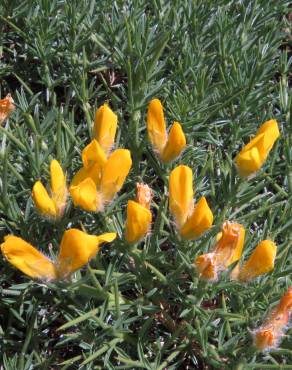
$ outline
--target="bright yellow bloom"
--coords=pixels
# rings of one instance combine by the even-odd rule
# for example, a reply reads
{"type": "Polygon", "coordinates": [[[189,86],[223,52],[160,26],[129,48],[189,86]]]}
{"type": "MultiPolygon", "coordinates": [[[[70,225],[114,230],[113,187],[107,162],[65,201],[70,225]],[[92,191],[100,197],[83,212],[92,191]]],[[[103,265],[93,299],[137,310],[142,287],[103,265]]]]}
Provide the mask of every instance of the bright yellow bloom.
{"type": "Polygon", "coordinates": [[[198,273],[202,279],[207,280],[214,281],[218,279],[219,273],[227,269],[231,264],[240,259],[242,253],[244,242],[245,235],[245,231],[244,227],[240,224],[232,222],[226,221],[223,225],[221,234],[217,236],[217,241],[212,252],[201,255],[197,257],[194,263],[198,273]]]}
{"type": "Polygon", "coordinates": [[[104,202],[110,202],[118,191],[121,189],[128,174],[130,170],[132,163],[130,151],[125,149],[117,149],[109,156],[108,160],[104,166],[100,184],[100,189],[102,196],[104,202]]]}
{"type": "Polygon", "coordinates": [[[4,238],[4,243],[1,244],[1,250],[6,259],[14,266],[30,277],[45,281],[50,281],[64,278],[83,266],[88,263],[90,259],[94,257],[98,251],[101,243],[113,241],[116,237],[116,233],[109,233],[98,236],[91,235],[76,229],[70,229],[65,232],[63,236],[60,248],[60,252],[55,262],[53,261],[40,252],[34,247],[22,239],[13,235],[9,235],[4,238]]]}
{"type": "Polygon", "coordinates": [[[15,108],[14,101],[10,94],[8,94],[4,99],[0,99],[0,123],[1,125],[15,108]]]}
{"type": "Polygon", "coordinates": [[[277,347],[281,339],[284,335],[284,332],[290,319],[292,307],[292,287],[290,287],[281,299],[279,303],[272,311],[261,327],[257,329],[253,332],[254,343],[258,350],[266,350],[277,347]]]}
{"type": "Polygon", "coordinates": [[[258,130],[254,138],[246,145],[243,148],[240,152],[236,157],[235,160],[240,177],[246,177],[258,171],[262,166],[267,158],[269,153],[280,134],[277,121],[275,120],[269,120],[264,123],[258,130]]]}
{"type": "Polygon", "coordinates": [[[237,274],[233,274],[233,278],[243,282],[251,280],[263,274],[270,272],[274,268],[274,264],[277,251],[277,246],[270,240],[264,240],[259,243],[247,261],[243,265],[242,267],[237,270],[237,274]]]}
{"type": "Polygon", "coordinates": [[[211,227],[213,222],[213,215],[211,210],[208,205],[206,198],[203,195],[199,200],[194,209],[191,215],[187,220],[180,230],[180,234],[183,239],[188,240],[196,239],[211,227]]]}
{"type": "Polygon", "coordinates": [[[90,235],[77,229],[72,229],[65,231],[61,242],[59,255],[57,257],[56,262],[58,277],[63,278],[69,275],[80,268],[87,263],[96,255],[99,250],[100,244],[112,242],[116,237],[116,233],[107,233],[99,235],[100,236],[90,235]]]}
{"type": "MultiPolygon", "coordinates": [[[[105,153],[102,147],[97,140],[93,139],[84,149],[82,152],[82,161],[85,168],[88,169],[92,167],[90,166],[100,166],[100,170],[105,164],[107,160],[106,154],[105,153]]],[[[98,172],[101,170],[97,171],[98,172]]]]}
{"type": "Polygon", "coordinates": [[[132,163],[130,153],[127,149],[118,149],[112,152],[107,159],[104,152],[99,143],[94,139],[82,152],[83,167],[76,173],[72,180],[70,187],[70,193],[72,197],[74,205],[82,208],[85,210],[93,212],[102,211],[105,205],[112,200],[115,195],[121,188],[130,170],[132,163]]]}
{"type": "Polygon", "coordinates": [[[170,210],[175,220],[177,228],[182,238],[186,240],[190,240],[198,237],[210,228],[213,222],[213,214],[209,207],[205,198],[203,197],[199,200],[198,204],[194,207],[192,176],[192,172],[190,168],[181,164],[172,171],[171,171],[169,179],[169,204],[170,210]]]}
{"type": "Polygon", "coordinates": [[[60,218],[63,214],[66,206],[67,193],[66,178],[60,165],[57,160],[52,160],[50,164],[51,186],[51,197],[41,182],[37,181],[34,185],[32,191],[32,196],[36,207],[41,214],[46,217],[56,219],[60,218]]]}
{"type": "Polygon", "coordinates": [[[117,116],[110,108],[107,104],[103,104],[97,111],[95,115],[95,119],[93,131],[94,138],[96,139],[106,154],[111,150],[114,144],[117,125],[118,120],[117,116]]]}
{"type": "Polygon", "coordinates": [[[4,238],[4,243],[1,244],[1,250],[6,259],[14,266],[20,270],[25,274],[32,278],[36,278],[42,280],[48,281],[56,279],[56,270],[53,262],[47,257],[21,238],[11,235],[9,235],[4,238]]]}
{"type": "Polygon", "coordinates": [[[152,197],[152,192],[148,185],[137,183],[137,194],[136,201],[129,200],[127,207],[127,215],[125,237],[128,243],[134,243],[140,241],[149,231],[150,226],[152,219],[152,215],[150,211],[150,205],[152,197]]]}
{"type": "Polygon", "coordinates": [[[183,131],[181,126],[178,122],[174,122],[170,130],[169,135],[167,134],[165,121],[162,104],[159,99],[153,99],[149,104],[148,108],[147,117],[147,128],[149,139],[154,149],[165,164],[173,160],[179,156],[186,145],[186,139],[183,131]]]}

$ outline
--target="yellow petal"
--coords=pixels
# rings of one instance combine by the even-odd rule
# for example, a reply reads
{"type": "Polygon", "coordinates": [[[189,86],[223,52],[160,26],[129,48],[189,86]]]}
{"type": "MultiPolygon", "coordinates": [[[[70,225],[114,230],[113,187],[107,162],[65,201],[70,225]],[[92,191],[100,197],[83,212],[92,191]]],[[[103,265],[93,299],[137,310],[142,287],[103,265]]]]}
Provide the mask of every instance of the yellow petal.
{"type": "Polygon", "coordinates": [[[54,265],[52,261],[27,242],[20,238],[12,235],[10,235],[5,237],[4,241],[1,245],[1,250],[6,259],[14,266],[30,277],[48,281],[52,280],[56,278],[56,273],[54,265]]]}
{"type": "Polygon", "coordinates": [[[167,135],[165,122],[162,104],[159,99],[152,99],[149,104],[147,114],[147,126],[148,136],[151,143],[155,150],[161,155],[166,144],[167,140],[167,135]]]}
{"type": "Polygon", "coordinates": [[[130,200],[127,206],[127,212],[126,229],[125,236],[126,240],[130,243],[134,243],[140,240],[148,233],[152,219],[152,215],[149,209],[146,208],[134,201],[130,200]]]}
{"type": "Polygon", "coordinates": [[[93,164],[93,165],[87,168],[83,167],[79,170],[77,172],[74,176],[71,182],[70,186],[76,186],[78,185],[87,178],[89,178],[95,183],[96,187],[98,187],[100,183],[101,179],[102,171],[101,167],[97,164],[93,164]]]}
{"type": "Polygon", "coordinates": [[[265,143],[265,150],[270,151],[275,142],[278,138],[280,135],[278,124],[276,120],[272,119],[267,121],[262,124],[258,130],[256,135],[260,135],[260,134],[264,133],[266,138],[265,143]]]}
{"type": "Polygon", "coordinates": [[[262,136],[257,138],[257,143],[257,147],[252,147],[247,151],[245,150],[240,152],[235,159],[237,167],[238,172],[241,177],[246,177],[251,175],[252,174],[257,172],[262,166],[264,162],[264,161],[261,157],[259,150],[260,149],[262,145],[261,144],[264,140],[264,136],[262,136]]]}
{"type": "Polygon", "coordinates": [[[32,191],[32,196],[36,207],[41,214],[47,217],[49,217],[56,218],[58,213],[54,202],[50,197],[48,193],[40,181],[37,181],[34,185],[32,191]]]}
{"type": "Polygon", "coordinates": [[[181,165],[172,170],[169,179],[169,202],[170,210],[177,224],[177,227],[180,229],[185,222],[188,217],[193,211],[193,194],[192,175],[192,171],[188,166],[181,165]]]}
{"type": "Polygon", "coordinates": [[[240,270],[238,277],[239,281],[248,281],[273,270],[277,249],[276,244],[269,240],[265,240],[260,242],[253,252],[249,258],[240,270]]]}
{"type": "Polygon", "coordinates": [[[105,242],[109,242],[113,241],[116,237],[116,233],[110,233],[99,235],[101,236],[90,235],[80,230],[76,229],[68,229],[63,235],[60,247],[60,251],[56,263],[58,267],[58,274],[60,278],[66,277],[89,262],[89,260],[95,256],[99,249],[99,245],[105,242]]]}
{"type": "Polygon", "coordinates": [[[8,94],[4,99],[0,99],[0,124],[5,121],[5,120],[15,108],[14,101],[10,94],[8,94]]]}
{"type": "Polygon", "coordinates": [[[77,185],[70,185],[70,193],[73,200],[74,206],[78,206],[87,211],[94,212],[100,211],[102,208],[102,203],[100,194],[97,191],[96,186],[94,182],[91,178],[86,178],[77,185]]]}
{"type": "Polygon", "coordinates": [[[186,145],[186,139],[183,131],[181,126],[178,122],[174,122],[174,123],[170,130],[167,143],[163,151],[162,156],[162,161],[166,163],[167,163],[173,160],[179,156],[186,145]]]}
{"type": "Polygon", "coordinates": [[[52,160],[50,164],[51,183],[52,199],[58,212],[58,216],[62,215],[66,204],[67,194],[66,178],[60,165],[58,161],[56,160],[52,160]]]}
{"type": "Polygon", "coordinates": [[[130,151],[125,149],[118,149],[111,153],[106,164],[105,165],[103,171],[100,188],[104,201],[107,202],[111,201],[115,194],[120,190],[123,185],[126,178],[130,170],[132,163],[130,151]]]}
{"type": "Polygon", "coordinates": [[[240,176],[245,177],[250,175],[256,172],[261,168],[274,144],[277,139],[280,135],[278,124],[276,120],[270,120],[262,124],[258,130],[254,138],[246,145],[244,147],[236,157],[235,159],[238,169],[240,176]]]}
{"type": "Polygon", "coordinates": [[[118,120],[117,116],[110,108],[107,104],[103,104],[97,111],[95,115],[95,119],[93,131],[94,138],[98,141],[102,148],[107,154],[114,144],[117,125],[118,120]]]}
{"type": "Polygon", "coordinates": [[[104,151],[98,141],[94,139],[86,146],[82,152],[82,158],[83,164],[86,169],[90,168],[93,165],[99,165],[101,169],[105,165],[107,158],[106,160],[106,155],[104,151]]]}
{"type": "Polygon", "coordinates": [[[211,210],[209,207],[205,197],[201,197],[199,201],[195,207],[193,212],[191,216],[187,220],[180,230],[180,233],[183,239],[189,240],[197,238],[205,232],[212,226],[213,222],[213,215],[211,210]]]}

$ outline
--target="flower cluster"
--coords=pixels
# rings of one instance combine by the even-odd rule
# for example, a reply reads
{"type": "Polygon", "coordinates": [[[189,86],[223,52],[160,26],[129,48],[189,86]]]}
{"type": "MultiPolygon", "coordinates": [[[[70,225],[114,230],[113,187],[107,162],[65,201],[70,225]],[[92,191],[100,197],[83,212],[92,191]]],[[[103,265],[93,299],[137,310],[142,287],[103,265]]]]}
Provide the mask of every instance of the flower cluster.
{"type": "MultiPolygon", "coordinates": [[[[66,176],[59,162],[54,158],[50,164],[50,191],[47,190],[40,180],[36,181],[32,189],[32,197],[36,208],[42,216],[52,221],[57,221],[66,214],[67,197],[70,193],[74,205],[88,212],[102,212],[121,189],[130,171],[132,162],[130,150],[121,148],[114,149],[118,118],[108,105],[104,104],[96,112],[93,130],[93,137],[89,144],[81,151],[82,166],[73,177],[68,189],[66,176]]],[[[64,232],[57,257],[53,260],[40,252],[34,247],[19,237],[11,235],[6,236],[1,246],[2,253],[9,262],[29,277],[48,282],[66,278],[89,262],[97,253],[101,244],[116,240],[116,233],[107,233],[96,236],[77,229],[70,229],[64,232]]],[[[240,263],[244,247],[245,233],[244,226],[236,222],[225,221],[211,251],[197,256],[194,261],[194,266],[199,278],[211,282],[217,281],[223,271],[233,268],[230,274],[231,279],[242,283],[247,282],[273,269],[277,248],[272,240],[264,240],[259,243],[246,262],[240,263]]],[[[204,195],[195,204],[192,169],[185,165],[178,165],[169,172],[169,209],[174,221],[178,239],[188,241],[198,238],[213,226],[214,216],[204,195]]],[[[181,125],[175,121],[167,134],[162,104],[158,99],[153,99],[149,104],[147,114],[147,129],[149,140],[160,161],[167,165],[179,157],[186,146],[186,138],[181,125]]],[[[274,119],[266,122],[260,127],[255,136],[240,152],[235,159],[238,172],[241,177],[251,177],[261,168],[279,135],[278,124],[274,119]]],[[[127,201],[124,238],[127,244],[139,243],[151,230],[152,215],[151,206],[153,190],[145,183],[136,183],[136,199],[127,201]]],[[[292,306],[291,287],[272,312],[265,324],[254,332],[255,345],[260,349],[272,348],[277,345],[288,322],[292,306]]],[[[9,95],[0,101],[0,124],[4,121],[14,108],[13,100],[9,95]]]]}

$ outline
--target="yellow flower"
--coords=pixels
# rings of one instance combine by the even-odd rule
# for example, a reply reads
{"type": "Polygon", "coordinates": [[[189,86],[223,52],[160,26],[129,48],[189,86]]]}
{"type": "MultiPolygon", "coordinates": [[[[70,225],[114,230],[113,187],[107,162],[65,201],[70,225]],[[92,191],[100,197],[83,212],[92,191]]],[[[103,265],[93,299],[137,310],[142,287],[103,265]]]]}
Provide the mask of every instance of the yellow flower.
{"type": "Polygon", "coordinates": [[[1,244],[1,250],[6,259],[14,266],[20,270],[25,274],[32,278],[36,278],[42,280],[49,281],[53,280],[57,277],[56,270],[54,264],[51,260],[31,245],[22,239],[13,235],[9,235],[4,238],[4,243],[1,244]]]}
{"type": "Polygon", "coordinates": [[[97,111],[95,115],[95,119],[93,131],[94,138],[96,139],[106,154],[111,150],[114,144],[116,131],[117,127],[117,120],[118,122],[117,116],[110,108],[107,104],[103,104],[97,111]]]}
{"type": "Polygon", "coordinates": [[[0,99],[0,124],[2,124],[6,119],[12,111],[14,111],[15,108],[14,101],[10,94],[8,94],[4,99],[0,99]]]}
{"type": "Polygon", "coordinates": [[[217,237],[216,243],[212,252],[201,255],[197,257],[194,263],[197,271],[201,278],[205,280],[216,281],[218,278],[219,273],[227,269],[228,266],[240,259],[242,253],[244,242],[245,235],[245,231],[244,227],[240,224],[232,222],[226,221],[223,225],[221,233],[217,237]]]}
{"type": "Polygon", "coordinates": [[[4,243],[1,244],[1,250],[6,259],[14,266],[30,277],[45,281],[50,281],[64,278],[83,266],[88,263],[90,259],[94,257],[98,251],[101,243],[113,241],[116,237],[116,233],[108,233],[97,236],[91,235],[76,229],[70,229],[65,232],[62,239],[59,254],[54,262],[34,247],[22,239],[13,235],[9,235],[4,238],[4,243]]]}
{"type": "Polygon", "coordinates": [[[149,139],[155,151],[159,156],[164,163],[168,163],[178,157],[186,145],[186,139],[183,131],[181,126],[178,122],[174,122],[169,132],[169,136],[167,133],[162,104],[159,99],[153,99],[149,104],[148,108],[147,117],[147,128],[149,139]]]}
{"type": "Polygon", "coordinates": [[[56,262],[58,277],[61,278],[65,277],[69,275],[83,266],[89,262],[97,253],[101,244],[106,242],[107,243],[112,242],[116,237],[116,233],[107,233],[99,235],[100,236],[90,235],[77,229],[72,229],[65,231],[61,242],[59,255],[57,257],[56,262]]]}
{"type": "Polygon", "coordinates": [[[77,172],[73,178],[69,189],[75,206],[79,206],[85,210],[95,212],[103,210],[104,206],[112,200],[115,195],[121,188],[130,170],[132,164],[131,157],[129,150],[123,149],[118,149],[112,152],[107,159],[103,150],[97,140],[93,140],[82,152],[83,167],[77,172]]]}
{"type": "Polygon", "coordinates": [[[277,347],[281,339],[284,335],[284,332],[287,327],[290,319],[292,306],[292,287],[290,287],[281,299],[278,305],[274,308],[265,321],[264,324],[253,332],[254,344],[258,350],[268,350],[277,347]]]}
{"type": "Polygon", "coordinates": [[[238,280],[243,282],[251,280],[263,274],[270,272],[274,268],[274,264],[277,251],[277,246],[270,240],[264,240],[259,243],[247,261],[243,265],[242,267],[237,268],[235,272],[232,274],[234,279],[238,280]]]}
{"type": "Polygon", "coordinates": [[[278,124],[276,120],[269,120],[264,123],[258,130],[254,138],[246,145],[243,148],[240,152],[236,157],[235,160],[240,177],[246,177],[258,171],[262,166],[267,158],[267,157],[275,142],[280,135],[278,124]]]}
{"type": "Polygon", "coordinates": [[[152,219],[152,215],[150,211],[150,205],[152,197],[152,191],[147,184],[141,184],[137,183],[137,194],[136,201],[129,200],[127,207],[127,213],[126,228],[125,237],[128,243],[134,243],[140,240],[148,233],[152,219]]]}
{"type": "Polygon", "coordinates": [[[192,176],[192,172],[190,168],[181,164],[170,173],[169,182],[169,202],[170,210],[175,220],[177,228],[182,238],[186,240],[189,240],[197,238],[211,227],[213,222],[213,215],[204,196],[201,198],[196,206],[194,207],[192,176]]]}
{"type": "Polygon", "coordinates": [[[34,185],[32,191],[32,196],[36,207],[41,214],[46,217],[56,219],[60,218],[63,214],[66,206],[67,193],[66,178],[60,165],[57,160],[52,160],[50,164],[51,186],[51,197],[41,182],[42,181],[37,181],[34,185]]]}

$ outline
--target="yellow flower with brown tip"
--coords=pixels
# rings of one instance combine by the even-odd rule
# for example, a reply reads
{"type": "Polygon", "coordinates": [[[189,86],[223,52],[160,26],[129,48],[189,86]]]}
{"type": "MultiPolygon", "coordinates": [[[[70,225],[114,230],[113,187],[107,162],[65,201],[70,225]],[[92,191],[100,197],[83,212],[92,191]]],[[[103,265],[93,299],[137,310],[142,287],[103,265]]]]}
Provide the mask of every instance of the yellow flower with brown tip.
{"type": "Polygon", "coordinates": [[[253,333],[254,344],[258,350],[267,350],[275,348],[279,345],[280,341],[284,336],[284,332],[290,320],[292,308],[292,286],[287,291],[282,297],[278,304],[271,312],[268,316],[263,325],[256,329],[253,333]]]}
{"type": "Polygon", "coordinates": [[[4,99],[0,99],[0,124],[1,124],[7,119],[11,112],[13,112],[15,108],[14,101],[10,94],[8,94],[4,99]]]}
{"type": "Polygon", "coordinates": [[[261,168],[268,156],[275,142],[280,135],[278,124],[276,120],[273,119],[268,121],[261,125],[256,134],[254,138],[246,145],[243,148],[240,152],[236,157],[235,160],[240,177],[246,177],[251,175],[257,172],[261,168]]]}
{"type": "Polygon", "coordinates": [[[99,249],[100,244],[113,241],[116,237],[116,233],[108,233],[97,236],[88,234],[77,229],[70,229],[64,232],[60,247],[60,251],[55,261],[53,261],[21,238],[11,235],[6,236],[1,246],[1,250],[6,259],[14,266],[24,273],[32,278],[38,279],[44,281],[51,281],[65,278],[89,262],[95,256],[99,249]]]}
{"type": "Polygon", "coordinates": [[[36,207],[41,214],[46,217],[54,219],[58,219],[63,215],[66,205],[67,194],[66,177],[58,161],[54,159],[50,164],[51,186],[51,195],[49,195],[46,189],[41,182],[42,181],[37,181],[34,185],[32,191],[32,197],[34,201],[36,207]]]}
{"type": "Polygon", "coordinates": [[[83,167],[76,173],[72,180],[69,190],[75,206],[78,206],[85,210],[95,212],[103,210],[105,205],[111,201],[115,195],[121,188],[130,170],[132,163],[130,151],[125,149],[118,149],[112,152],[107,159],[100,144],[95,139],[83,150],[82,155],[83,167]]]}
{"type": "Polygon", "coordinates": [[[211,210],[209,207],[205,197],[201,197],[198,203],[194,207],[192,176],[192,171],[188,166],[180,165],[171,171],[169,179],[169,204],[170,210],[175,220],[178,231],[182,238],[186,240],[194,239],[198,237],[208,230],[212,226],[213,220],[213,215],[211,210]]]}
{"type": "Polygon", "coordinates": [[[149,231],[152,219],[152,215],[150,209],[150,205],[152,197],[152,191],[148,185],[144,184],[137,183],[137,192],[136,201],[129,200],[127,206],[127,215],[126,224],[125,239],[130,243],[134,243],[140,241],[149,231]]]}
{"type": "Polygon", "coordinates": [[[212,252],[201,255],[196,258],[194,264],[198,273],[201,278],[205,280],[216,281],[220,273],[225,270],[233,263],[240,259],[242,253],[244,242],[245,235],[245,231],[244,227],[240,224],[233,222],[225,221],[222,227],[222,231],[217,237],[216,243],[212,252]]]}
{"type": "Polygon", "coordinates": [[[277,247],[273,241],[269,240],[262,240],[257,246],[249,258],[241,267],[237,265],[232,274],[232,278],[239,281],[244,282],[249,281],[259,276],[269,272],[273,270],[277,251],[277,247]]]}
{"type": "Polygon", "coordinates": [[[95,115],[95,119],[94,123],[93,134],[94,137],[98,142],[107,155],[114,145],[117,126],[118,119],[117,116],[110,108],[107,104],[103,104],[97,111],[95,115]]]}
{"type": "Polygon", "coordinates": [[[159,99],[153,99],[149,104],[148,108],[147,117],[147,126],[148,136],[151,143],[155,151],[163,162],[167,163],[173,160],[179,156],[186,145],[186,139],[183,131],[181,126],[178,122],[174,122],[170,129],[169,134],[167,134],[165,121],[162,104],[159,99]]]}

